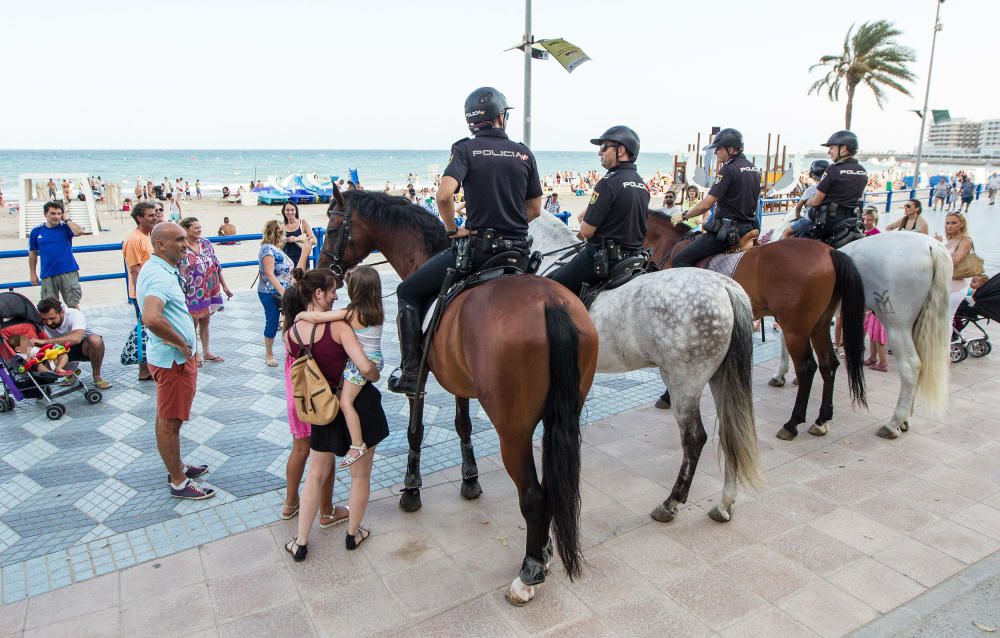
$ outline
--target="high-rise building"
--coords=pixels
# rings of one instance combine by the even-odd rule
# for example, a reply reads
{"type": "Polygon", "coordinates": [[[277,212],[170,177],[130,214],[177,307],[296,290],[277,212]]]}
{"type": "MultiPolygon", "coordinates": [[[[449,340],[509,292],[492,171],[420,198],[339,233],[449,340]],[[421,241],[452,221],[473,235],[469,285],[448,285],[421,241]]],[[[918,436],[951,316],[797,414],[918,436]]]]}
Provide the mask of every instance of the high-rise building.
{"type": "Polygon", "coordinates": [[[946,111],[940,111],[946,115],[930,125],[923,153],[931,157],[959,158],[963,159],[1000,157],[1000,118],[981,121],[972,121],[965,118],[949,118],[946,111]]]}
{"type": "Polygon", "coordinates": [[[978,142],[978,151],[980,155],[989,156],[1000,157],[1000,119],[990,119],[981,121],[978,142]]]}

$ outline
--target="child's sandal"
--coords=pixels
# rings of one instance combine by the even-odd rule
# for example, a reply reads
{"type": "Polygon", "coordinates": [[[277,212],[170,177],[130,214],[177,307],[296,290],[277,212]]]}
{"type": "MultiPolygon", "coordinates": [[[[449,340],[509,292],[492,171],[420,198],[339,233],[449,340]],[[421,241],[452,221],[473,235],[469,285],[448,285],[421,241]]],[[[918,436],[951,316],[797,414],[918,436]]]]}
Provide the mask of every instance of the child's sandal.
{"type": "Polygon", "coordinates": [[[338,467],[341,469],[347,468],[360,459],[369,451],[365,443],[362,443],[361,446],[357,446],[353,445],[349,446],[349,450],[348,453],[338,467]],[[350,450],[358,450],[357,456],[351,456],[350,450]]]}

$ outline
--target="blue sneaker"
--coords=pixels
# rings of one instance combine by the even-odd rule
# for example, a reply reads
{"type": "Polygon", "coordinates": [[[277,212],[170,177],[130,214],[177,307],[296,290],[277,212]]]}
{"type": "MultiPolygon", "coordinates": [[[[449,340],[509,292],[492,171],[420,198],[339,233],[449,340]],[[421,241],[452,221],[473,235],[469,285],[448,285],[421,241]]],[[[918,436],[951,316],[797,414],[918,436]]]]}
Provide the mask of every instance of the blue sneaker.
{"type": "Polygon", "coordinates": [[[184,487],[180,489],[176,489],[171,486],[170,488],[171,496],[177,498],[191,500],[202,500],[210,498],[215,495],[215,489],[203,487],[193,480],[188,479],[184,487]]]}
{"type": "MultiPolygon", "coordinates": [[[[208,465],[203,465],[191,466],[184,464],[184,474],[189,479],[194,479],[200,477],[209,472],[209,468],[208,465]]],[[[170,477],[168,473],[168,484],[170,481],[170,477]]]]}

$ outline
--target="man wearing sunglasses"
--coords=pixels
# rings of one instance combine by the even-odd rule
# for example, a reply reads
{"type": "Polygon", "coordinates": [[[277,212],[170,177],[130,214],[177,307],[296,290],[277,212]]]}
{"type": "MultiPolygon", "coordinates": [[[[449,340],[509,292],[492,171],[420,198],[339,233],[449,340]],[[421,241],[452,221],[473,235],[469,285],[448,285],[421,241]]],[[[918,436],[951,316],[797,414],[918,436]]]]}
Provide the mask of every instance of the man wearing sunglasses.
{"type": "Polygon", "coordinates": [[[600,137],[591,140],[592,144],[598,145],[600,162],[607,172],[596,184],[581,223],[579,237],[588,243],[571,261],[548,276],[579,295],[584,285],[593,285],[606,278],[611,268],[620,261],[640,254],[645,234],[650,195],[647,186],[637,171],[635,163],[640,147],[639,136],[628,126],[613,126],[600,137]]]}

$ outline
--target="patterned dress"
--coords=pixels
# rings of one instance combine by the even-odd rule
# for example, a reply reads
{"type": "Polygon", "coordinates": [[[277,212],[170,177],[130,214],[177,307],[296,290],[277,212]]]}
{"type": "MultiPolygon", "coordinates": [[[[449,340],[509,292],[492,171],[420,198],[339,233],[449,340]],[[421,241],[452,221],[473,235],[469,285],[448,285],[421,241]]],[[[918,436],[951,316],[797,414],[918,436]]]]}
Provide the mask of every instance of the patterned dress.
{"type": "Polygon", "coordinates": [[[178,264],[180,272],[185,281],[186,304],[192,316],[196,318],[204,317],[223,309],[223,298],[221,293],[220,272],[220,264],[210,241],[203,239],[199,239],[200,252],[196,252],[188,246],[183,260],[178,264]]]}

